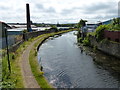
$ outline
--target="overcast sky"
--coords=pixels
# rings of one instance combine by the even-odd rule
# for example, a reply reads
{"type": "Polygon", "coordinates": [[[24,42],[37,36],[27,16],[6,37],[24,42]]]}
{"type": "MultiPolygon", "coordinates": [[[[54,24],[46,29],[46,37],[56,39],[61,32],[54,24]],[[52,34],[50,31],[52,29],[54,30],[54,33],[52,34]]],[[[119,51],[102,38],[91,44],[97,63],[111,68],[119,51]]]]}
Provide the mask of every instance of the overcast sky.
{"type": "Polygon", "coordinates": [[[93,23],[99,21],[109,20],[110,19],[118,16],[118,1],[120,0],[0,0],[0,21],[7,22],[7,23],[12,22],[16,22],[20,23],[22,22],[26,22],[26,3],[29,3],[30,5],[31,19],[33,22],[50,23],[58,23],[56,22],[63,23],[75,23],[79,21],[80,19],[84,19],[88,20],[88,21],[93,23]]]}

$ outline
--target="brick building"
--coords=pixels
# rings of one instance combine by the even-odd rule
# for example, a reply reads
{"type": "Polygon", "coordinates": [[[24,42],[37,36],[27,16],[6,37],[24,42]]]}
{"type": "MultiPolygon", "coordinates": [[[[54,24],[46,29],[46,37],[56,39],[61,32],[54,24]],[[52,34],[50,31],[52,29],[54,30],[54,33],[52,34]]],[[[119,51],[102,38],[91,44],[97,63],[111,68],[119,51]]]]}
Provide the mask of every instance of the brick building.
{"type": "Polygon", "coordinates": [[[120,42],[120,31],[111,31],[105,30],[104,33],[104,37],[108,39],[109,40],[115,41],[116,42],[120,42]]]}

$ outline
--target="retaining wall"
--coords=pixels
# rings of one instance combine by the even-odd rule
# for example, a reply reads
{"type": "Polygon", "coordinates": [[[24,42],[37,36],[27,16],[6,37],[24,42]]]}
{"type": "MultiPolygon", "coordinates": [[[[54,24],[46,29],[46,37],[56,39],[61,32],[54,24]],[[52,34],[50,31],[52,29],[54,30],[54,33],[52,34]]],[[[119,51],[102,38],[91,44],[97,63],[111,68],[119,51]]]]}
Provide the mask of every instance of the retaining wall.
{"type": "Polygon", "coordinates": [[[98,49],[110,55],[112,55],[120,59],[120,43],[115,42],[107,40],[104,40],[100,42],[97,42],[94,36],[89,36],[90,42],[92,47],[93,46],[97,46],[98,49]]]}
{"type": "Polygon", "coordinates": [[[33,38],[43,34],[50,33],[52,32],[50,31],[36,31],[34,32],[30,32],[24,33],[22,37],[24,37],[20,40],[22,41],[17,42],[9,48],[9,51],[12,52],[16,51],[23,42],[31,38],[33,38]]]}

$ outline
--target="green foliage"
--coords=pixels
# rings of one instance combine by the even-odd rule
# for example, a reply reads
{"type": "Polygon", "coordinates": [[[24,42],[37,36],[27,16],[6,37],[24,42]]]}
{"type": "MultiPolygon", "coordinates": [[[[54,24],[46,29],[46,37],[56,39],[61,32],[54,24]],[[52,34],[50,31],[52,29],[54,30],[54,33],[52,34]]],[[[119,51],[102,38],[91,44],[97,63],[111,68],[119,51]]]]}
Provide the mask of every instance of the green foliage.
{"type": "Polygon", "coordinates": [[[5,81],[1,83],[2,86],[0,87],[5,88],[15,88],[15,82],[17,81],[5,81]]]}
{"type": "Polygon", "coordinates": [[[58,26],[52,25],[51,24],[51,28],[49,28],[55,30],[55,32],[58,32],[59,31],[57,27],[58,26]]]}
{"type": "Polygon", "coordinates": [[[80,28],[84,26],[85,26],[87,21],[86,20],[82,20],[82,18],[78,23],[78,28],[80,28]]]}
{"type": "MultiPolygon", "coordinates": [[[[35,38],[30,39],[27,41],[26,41],[22,44],[20,46],[15,53],[10,53],[10,57],[11,69],[12,70],[10,74],[8,68],[8,66],[7,57],[5,52],[5,55],[0,62],[2,62],[2,82],[0,82],[0,87],[7,88],[24,88],[22,75],[21,73],[21,69],[19,65],[19,59],[22,52],[23,54],[24,49],[33,41],[39,39],[40,37],[49,36],[51,35],[64,33],[70,31],[72,31],[72,29],[70,30],[68,30],[55,33],[44,34],[39,36],[35,38]]],[[[40,78],[41,83],[45,86],[48,87],[49,87],[48,84],[45,83],[48,81],[44,81],[45,79],[43,75],[43,72],[39,72],[40,73],[35,75],[37,76],[35,77],[40,78]],[[39,77],[40,76],[42,77],[39,77]]],[[[31,51],[32,53],[32,57],[31,55],[32,59],[31,57],[32,60],[36,58],[35,56],[37,55],[37,52],[33,52],[31,51]]],[[[37,66],[33,66],[35,67],[38,67],[37,64],[33,64],[37,66]]],[[[35,63],[37,63],[33,61],[32,64],[35,63]]],[[[38,71],[35,70],[37,69],[34,69],[37,73],[38,71]]],[[[38,43],[37,45],[41,42],[36,42],[38,43]]],[[[3,54],[3,51],[2,52],[3,54]]]]}
{"type": "Polygon", "coordinates": [[[80,37],[81,38],[77,38],[77,42],[80,43],[82,43],[82,38],[80,37]]]}
{"type": "MultiPolygon", "coordinates": [[[[32,51],[34,50],[33,48],[30,52],[30,54],[29,59],[32,72],[36,79],[41,88],[51,88],[51,87],[46,80],[43,75],[41,71],[40,70],[39,63],[38,65],[37,59],[35,54],[36,53],[32,51]]],[[[35,48],[35,47],[34,46],[34,48],[35,48]]]]}
{"type": "Polygon", "coordinates": [[[67,32],[72,31],[72,29],[70,30],[62,31],[54,33],[50,33],[41,35],[37,37],[37,39],[43,37],[43,38],[39,40],[39,41],[35,43],[33,48],[31,49],[29,57],[29,60],[32,72],[35,77],[35,78],[40,86],[42,87],[40,88],[52,88],[52,87],[48,82],[43,75],[45,73],[41,71],[40,70],[40,65],[38,64],[36,54],[37,56],[36,48],[42,41],[48,37],[53,36],[59,34],[61,34],[67,32]]]}
{"type": "Polygon", "coordinates": [[[23,51],[27,46],[28,43],[29,45],[29,42],[24,42],[24,43],[20,45],[20,47],[16,50],[17,51],[13,53],[9,53],[10,62],[11,66],[11,73],[9,73],[8,66],[7,56],[5,52],[5,56],[2,57],[2,83],[1,83],[3,88],[24,88],[22,74],[21,75],[21,70],[19,64],[19,57],[23,51]]]}
{"type": "Polygon", "coordinates": [[[82,41],[84,46],[89,46],[90,44],[89,38],[87,36],[86,39],[85,37],[83,41],[82,41]]]}
{"type": "Polygon", "coordinates": [[[120,31],[120,18],[114,18],[110,26],[110,30],[115,31],[120,31]]]}
{"type": "Polygon", "coordinates": [[[93,49],[95,52],[97,50],[97,46],[94,46],[93,49]]]}
{"type": "Polygon", "coordinates": [[[23,31],[23,33],[27,33],[28,32],[25,28],[23,31]]]}
{"type": "Polygon", "coordinates": [[[120,31],[120,24],[117,24],[111,27],[113,28],[110,30],[116,31],[120,31]]]}
{"type": "Polygon", "coordinates": [[[87,34],[88,38],[90,36],[95,36],[95,32],[88,32],[87,34]]]}
{"type": "Polygon", "coordinates": [[[16,57],[15,54],[16,53],[9,53],[9,56],[11,68],[11,72],[10,74],[8,68],[8,64],[7,55],[5,55],[2,59],[2,83],[1,81],[2,88],[24,88],[23,84],[22,75],[21,77],[21,72],[18,61],[19,60],[17,55],[16,57]]]}
{"type": "Polygon", "coordinates": [[[105,43],[103,44],[109,45],[110,43],[110,41],[106,38],[104,39],[99,43],[105,43]]]}
{"type": "Polygon", "coordinates": [[[77,34],[77,38],[80,38],[81,36],[80,30],[78,30],[77,34]]]}
{"type": "Polygon", "coordinates": [[[104,30],[108,30],[109,29],[109,25],[101,25],[98,27],[97,28],[95,32],[95,36],[98,42],[104,39],[104,30]]]}
{"type": "Polygon", "coordinates": [[[120,24],[120,18],[114,18],[112,23],[113,25],[120,24]]]}

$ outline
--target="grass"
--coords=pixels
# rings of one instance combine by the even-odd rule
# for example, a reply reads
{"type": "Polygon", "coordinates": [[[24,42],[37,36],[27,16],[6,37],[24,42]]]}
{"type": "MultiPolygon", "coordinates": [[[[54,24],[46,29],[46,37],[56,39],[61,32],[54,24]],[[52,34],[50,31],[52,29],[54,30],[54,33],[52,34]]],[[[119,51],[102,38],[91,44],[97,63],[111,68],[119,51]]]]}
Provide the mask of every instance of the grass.
{"type": "Polygon", "coordinates": [[[18,64],[19,64],[19,62],[18,58],[14,59],[15,58],[11,58],[13,57],[13,53],[11,53],[9,54],[10,58],[11,72],[12,73],[9,73],[7,61],[7,56],[3,57],[2,61],[3,59],[2,64],[2,81],[3,79],[2,84],[2,88],[24,88],[23,81],[21,73],[21,70],[18,64]]]}
{"type": "MultiPolygon", "coordinates": [[[[52,86],[50,85],[42,74],[42,71],[40,71],[40,67],[37,61],[36,54],[35,55],[36,51],[35,48],[36,47],[32,48],[30,52],[29,59],[31,67],[32,72],[37,81],[41,88],[52,88],[52,86]]],[[[42,42],[42,39],[41,40],[42,42]]]]}
{"type": "Polygon", "coordinates": [[[38,64],[37,57],[36,53],[37,51],[36,47],[40,46],[38,45],[42,43],[42,41],[51,36],[53,36],[57,34],[60,34],[65,33],[70,31],[72,30],[67,30],[69,31],[63,31],[55,33],[46,34],[41,36],[41,35],[37,37],[38,38],[36,39],[41,38],[40,40],[34,44],[34,45],[30,52],[29,59],[30,64],[32,72],[36,79],[41,88],[53,88],[53,86],[49,84],[45,77],[44,78],[43,73],[44,72],[40,71],[40,65],[38,64]],[[42,38],[40,37],[44,37],[42,38]]]}
{"type": "MultiPolygon", "coordinates": [[[[21,69],[19,63],[20,65],[19,61],[20,63],[20,56],[27,47],[31,42],[36,40],[40,38],[41,37],[45,36],[46,37],[53,36],[55,34],[59,34],[64,33],[72,30],[66,30],[68,31],[63,31],[55,33],[45,34],[39,36],[35,38],[30,39],[27,41],[26,41],[22,44],[20,46],[16,51],[16,52],[9,53],[10,57],[11,71],[11,73],[9,73],[7,61],[6,50],[4,50],[5,54],[6,55],[2,57],[2,82],[0,82],[0,86],[2,83],[2,87],[1,85],[0,87],[5,88],[24,88],[23,79],[21,72],[21,69]]],[[[30,59],[30,63],[32,71],[35,77],[38,82],[38,83],[41,87],[42,88],[52,88],[52,86],[50,85],[42,74],[42,72],[40,72],[39,67],[35,53],[36,53],[36,48],[42,40],[46,39],[44,38],[42,39],[35,44],[34,48],[30,49],[34,51],[33,53],[31,50],[30,54],[31,58],[30,59]]]]}
{"type": "Polygon", "coordinates": [[[28,44],[29,46],[30,40],[28,41],[26,43],[26,41],[22,44],[20,46],[16,51],[17,52],[13,52],[9,53],[10,58],[11,72],[12,73],[9,73],[8,66],[7,57],[6,52],[4,49],[5,56],[2,57],[2,83],[1,81],[2,85],[1,87],[4,88],[24,88],[23,79],[21,72],[21,69],[19,63],[20,65],[19,61],[20,63],[20,56],[27,46],[28,44]]]}

